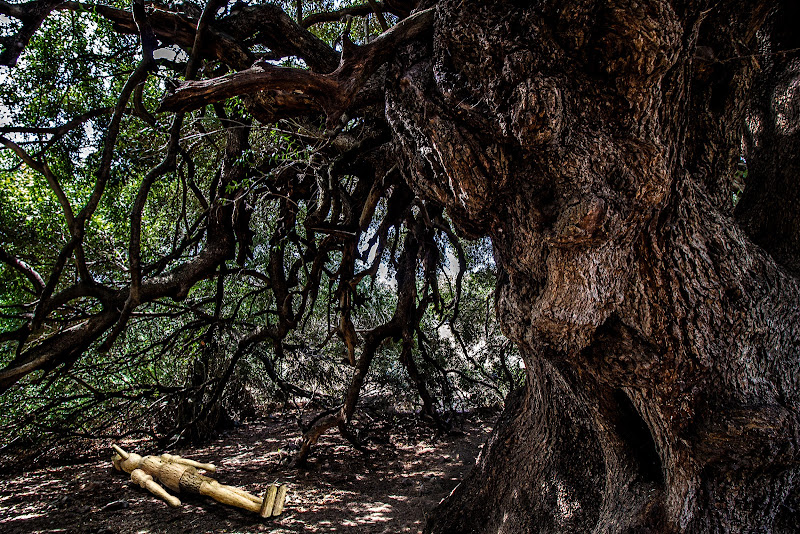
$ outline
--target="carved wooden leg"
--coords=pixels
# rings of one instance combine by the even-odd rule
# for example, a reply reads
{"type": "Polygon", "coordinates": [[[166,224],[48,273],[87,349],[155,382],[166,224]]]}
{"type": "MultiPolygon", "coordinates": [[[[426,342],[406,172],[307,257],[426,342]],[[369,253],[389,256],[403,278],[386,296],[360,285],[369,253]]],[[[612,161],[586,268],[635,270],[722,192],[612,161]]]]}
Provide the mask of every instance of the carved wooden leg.
{"type": "Polygon", "coordinates": [[[210,497],[220,503],[245,509],[253,512],[260,513],[262,505],[261,500],[241,489],[222,485],[214,479],[198,474],[192,468],[188,468],[184,473],[180,480],[180,487],[182,491],[204,495],[210,497]]]}
{"type": "Polygon", "coordinates": [[[153,477],[141,469],[136,469],[131,472],[131,480],[140,486],[166,502],[170,507],[178,507],[181,505],[181,501],[176,497],[170,494],[156,482],[154,481],[153,477]]]}

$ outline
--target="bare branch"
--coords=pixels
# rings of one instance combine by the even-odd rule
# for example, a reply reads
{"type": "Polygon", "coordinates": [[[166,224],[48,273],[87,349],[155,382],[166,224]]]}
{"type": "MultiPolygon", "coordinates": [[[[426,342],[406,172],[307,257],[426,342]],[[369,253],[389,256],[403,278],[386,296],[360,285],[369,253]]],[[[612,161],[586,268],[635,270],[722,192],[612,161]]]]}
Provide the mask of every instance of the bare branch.
{"type": "MultiPolygon", "coordinates": [[[[173,120],[167,152],[161,163],[151,170],[142,181],[131,214],[131,229],[129,247],[129,270],[131,278],[130,291],[118,321],[100,349],[108,351],[117,338],[125,328],[128,320],[135,309],[141,302],[142,275],[141,256],[141,233],[142,215],[151,187],[158,178],[175,168],[176,158],[179,151],[180,130],[183,123],[184,114],[177,114],[173,120]]],[[[186,79],[192,79],[196,74],[199,63],[199,52],[208,29],[208,25],[224,0],[209,0],[199,20],[191,56],[186,69],[186,79]]],[[[142,32],[142,37],[144,62],[153,63],[152,43],[155,39],[143,8],[137,8],[139,0],[135,0],[134,9],[134,17],[142,32]]]]}
{"type": "Polygon", "coordinates": [[[312,70],[322,73],[329,73],[336,69],[340,60],[340,55],[326,43],[302,27],[275,4],[264,4],[246,6],[239,12],[221,21],[220,25],[230,35],[242,42],[246,41],[249,45],[262,44],[280,56],[295,56],[303,60],[312,70]]]}
{"type": "Polygon", "coordinates": [[[371,8],[383,31],[388,31],[389,27],[383,15],[382,9],[378,4],[376,0],[367,0],[371,8]]]}
{"type": "Polygon", "coordinates": [[[107,311],[77,325],[63,331],[57,336],[48,338],[11,362],[7,367],[0,372],[0,393],[5,391],[25,375],[39,369],[49,369],[59,364],[66,364],[75,360],[108,328],[113,324],[118,314],[113,311],[107,311]]]}
{"type": "MultiPolygon", "coordinates": [[[[187,50],[191,50],[195,41],[197,21],[182,14],[169,11],[156,7],[147,14],[147,19],[156,37],[164,43],[177,45],[187,50]]],[[[251,65],[255,58],[248,50],[244,48],[230,36],[218,30],[209,28],[212,38],[205,40],[205,44],[199,52],[203,58],[215,58],[237,68],[245,68],[251,65]]],[[[63,8],[75,11],[87,11],[94,12],[112,22],[114,29],[120,33],[135,34],[140,33],[130,12],[103,5],[83,3],[69,1],[63,3],[63,8]]]]}
{"type": "Polygon", "coordinates": [[[22,127],[8,126],[0,127],[0,134],[5,133],[38,134],[51,135],[55,137],[60,137],[71,131],[87,121],[111,112],[113,108],[107,107],[102,107],[84,113],[72,119],[60,126],[50,127],[22,127]]]}
{"type": "Polygon", "coordinates": [[[151,55],[151,62],[144,58],[124,85],[117,103],[110,123],[106,132],[102,157],[96,176],[95,187],[89,200],[79,215],[82,227],[92,216],[102,196],[110,174],[111,164],[117,139],[120,129],[123,114],[134,90],[139,84],[144,82],[153,64],[151,55]]]}
{"type": "Polygon", "coordinates": [[[192,49],[191,56],[187,65],[185,77],[188,80],[195,79],[201,58],[200,51],[204,43],[205,38],[209,31],[209,24],[214,20],[215,15],[219,8],[225,5],[226,0],[209,0],[204,9],[198,22],[192,49]]]}
{"type": "Polygon", "coordinates": [[[0,245],[0,261],[2,261],[18,271],[26,277],[33,285],[36,294],[40,295],[44,289],[45,284],[41,276],[38,272],[25,262],[9,253],[0,245]]]}
{"type": "Polygon", "coordinates": [[[247,70],[208,80],[184,82],[162,101],[160,111],[188,111],[235,96],[253,93],[264,90],[277,90],[287,92],[296,92],[309,96],[324,109],[328,117],[329,126],[333,125],[352,103],[358,91],[379,66],[386,62],[398,46],[419,36],[433,27],[434,9],[430,8],[406,19],[383,34],[371,43],[358,47],[346,40],[341,65],[329,75],[260,63],[247,70]]]}

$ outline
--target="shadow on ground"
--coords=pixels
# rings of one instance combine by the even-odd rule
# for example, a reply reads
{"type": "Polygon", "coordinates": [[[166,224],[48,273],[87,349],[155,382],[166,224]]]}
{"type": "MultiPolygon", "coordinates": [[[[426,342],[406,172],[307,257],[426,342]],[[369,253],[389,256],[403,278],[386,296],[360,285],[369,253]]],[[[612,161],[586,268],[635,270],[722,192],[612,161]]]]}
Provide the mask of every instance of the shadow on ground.
{"type": "MultiPolygon", "coordinates": [[[[242,487],[258,495],[272,482],[288,483],[289,491],[285,513],[277,518],[263,520],[254,514],[221,505],[203,497],[181,495],[183,506],[175,510],[128,481],[127,477],[110,469],[111,452],[104,458],[76,465],[38,469],[15,475],[0,475],[0,533],[193,533],[216,532],[328,533],[336,532],[373,533],[419,533],[433,507],[453,489],[475,460],[482,444],[488,435],[492,418],[475,416],[464,422],[459,433],[435,439],[430,432],[408,418],[387,424],[381,442],[368,457],[356,452],[336,435],[323,436],[307,469],[299,470],[284,465],[289,454],[281,449],[298,429],[288,416],[275,416],[262,421],[245,425],[203,448],[177,450],[184,457],[217,463],[218,470],[214,477],[223,483],[242,487]]],[[[125,448],[136,451],[136,444],[128,443],[125,448]]]]}

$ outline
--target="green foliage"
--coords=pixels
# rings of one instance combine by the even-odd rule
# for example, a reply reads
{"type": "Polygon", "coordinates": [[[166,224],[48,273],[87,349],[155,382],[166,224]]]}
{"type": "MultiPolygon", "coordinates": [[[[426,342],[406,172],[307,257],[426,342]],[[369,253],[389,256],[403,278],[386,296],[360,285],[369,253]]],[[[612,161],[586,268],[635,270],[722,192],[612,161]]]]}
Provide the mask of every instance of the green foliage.
{"type": "MultiPolygon", "coordinates": [[[[90,342],[79,357],[27,376],[0,397],[0,446],[42,444],[70,437],[111,437],[134,434],[165,440],[205,437],[221,419],[245,417],[272,404],[332,408],[340,403],[354,375],[339,321],[346,314],[360,344],[367,333],[391,321],[398,307],[398,281],[404,241],[422,216],[418,205],[393,213],[388,199],[401,184],[388,185],[366,229],[353,230],[349,201],[372,190],[372,180],[391,178],[339,169],[351,153],[336,148],[321,116],[264,125],[254,122],[245,99],[234,98],[183,117],[176,163],[147,186],[147,177],[166,158],[173,116],[142,113],[156,108],[175,66],[163,61],[127,104],[113,151],[107,184],[85,229],[81,253],[94,284],[126,296],[131,284],[132,207],[146,190],[139,243],[143,276],[150,280],[168,277],[199,258],[210,241],[208,230],[214,215],[234,206],[233,219],[246,212],[250,244],[242,233],[236,235],[238,251],[247,246],[249,255],[227,260],[194,283],[186,296],[160,298],[137,305],[109,350],[102,347],[110,332],[90,342]],[[238,128],[248,128],[248,146],[225,164],[228,138],[238,128]],[[258,331],[279,332],[250,345],[242,341],[258,331]],[[236,179],[220,184],[227,164],[237,169],[236,179]],[[378,272],[353,280],[356,273],[368,271],[375,261],[378,272]],[[280,298],[276,277],[285,277],[286,292],[280,298]],[[285,308],[300,311],[288,320],[285,308]],[[348,268],[348,249],[355,256],[348,268]],[[334,193],[325,201],[326,187],[334,193]]],[[[9,124],[25,127],[3,135],[51,169],[75,214],[85,206],[96,189],[114,105],[141,57],[137,38],[117,33],[109,22],[93,12],[58,11],[49,16],[20,59],[20,67],[8,72],[0,89],[0,103],[9,124]],[[76,127],[60,132],[53,130],[76,119],[76,127]]],[[[411,357],[441,412],[498,404],[521,380],[520,358],[499,331],[493,311],[494,266],[489,242],[462,242],[439,228],[426,246],[445,259],[429,268],[417,257],[415,306],[425,312],[412,332],[411,357]],[[457,288],[459,247],[465,251],[463,281],[457,288]],[[439,291],[432,297],[431,277],[439,291]]],[[[9,149],[0,151],[0,240],[4,251],[27,264],[46,280],[60,269],[58,257],[72,238],[60,201],[45,176],[25,164],[9,149]]],[[[387,401],[402,409],[420,409],[420,391],[402,360],[403,342],[394,336],[383,341],[363,385],[362,397],[387,401]]],[[[0,262],[0,365],[6,366],[20,355],[15,335],[34,322],[39,303],[22,271],[0,262]]],[[[27,350],[102,315],[107,305],[90,292],[83,292],[48,312],[24,344],[27,350]]],[[[355,117],[337,134],[351,143],[370,145],[377,117],[355,117]]],[[[70,252],[53,290],[55,295],[83,286],[76,252],[70,252]]],[[[343,22],[316,24],[311,31],[329,43],[340,40],[343,22]]],[[[381,30],[372,16],[366,24],[354,21],[350,37],[360,43],[381,30]]],[[[305,14],[357,4],[353,1],[304,1],[305,14]]],[[[303,67],[295,58],[283,58],[286,65],[303,67]]],[[[284,2],[287,13],[294,14],[294,2],[284,2]]],[[[354,356],[361,358],[364,348],[358,344],[354,356]]]]}

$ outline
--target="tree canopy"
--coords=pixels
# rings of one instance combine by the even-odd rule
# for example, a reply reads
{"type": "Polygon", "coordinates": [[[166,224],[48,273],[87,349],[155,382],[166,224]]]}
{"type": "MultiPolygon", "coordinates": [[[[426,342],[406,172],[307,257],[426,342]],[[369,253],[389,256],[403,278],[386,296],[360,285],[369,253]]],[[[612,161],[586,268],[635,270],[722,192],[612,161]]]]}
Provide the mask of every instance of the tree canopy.
{"type": "Polygon", "coordinates": [[[313,402],[325,409],[309,424],[303,456],[322,431],[337,425],[358,444],[348,428],[360,395],[393,395],[400,405],[418,406],[434,426],[447,427],[444,411],[500,402],[522,374],[514,347],[500,335],[491,305],[495,266],[487,243],[460,240],[442,208],[414,196],[398,167],[380,96],[384,65],[393,47],[431,29],[431,10],[408,18],[411,3],[298,2],[253,4],[216,2],[200,4],[37,2],[3,4],[3,84],[1,245],[3,369],[0,373],[7,443],[26,436],[101,435],[143,431],[163,440],[204,437],[224,417],[234,417],[249,406],[284,400],[313,402]],[[184,97],[191,81],[234,87],[241,73],[266,76],[257,89],[226,89],[220,97],[184,97]]]}

